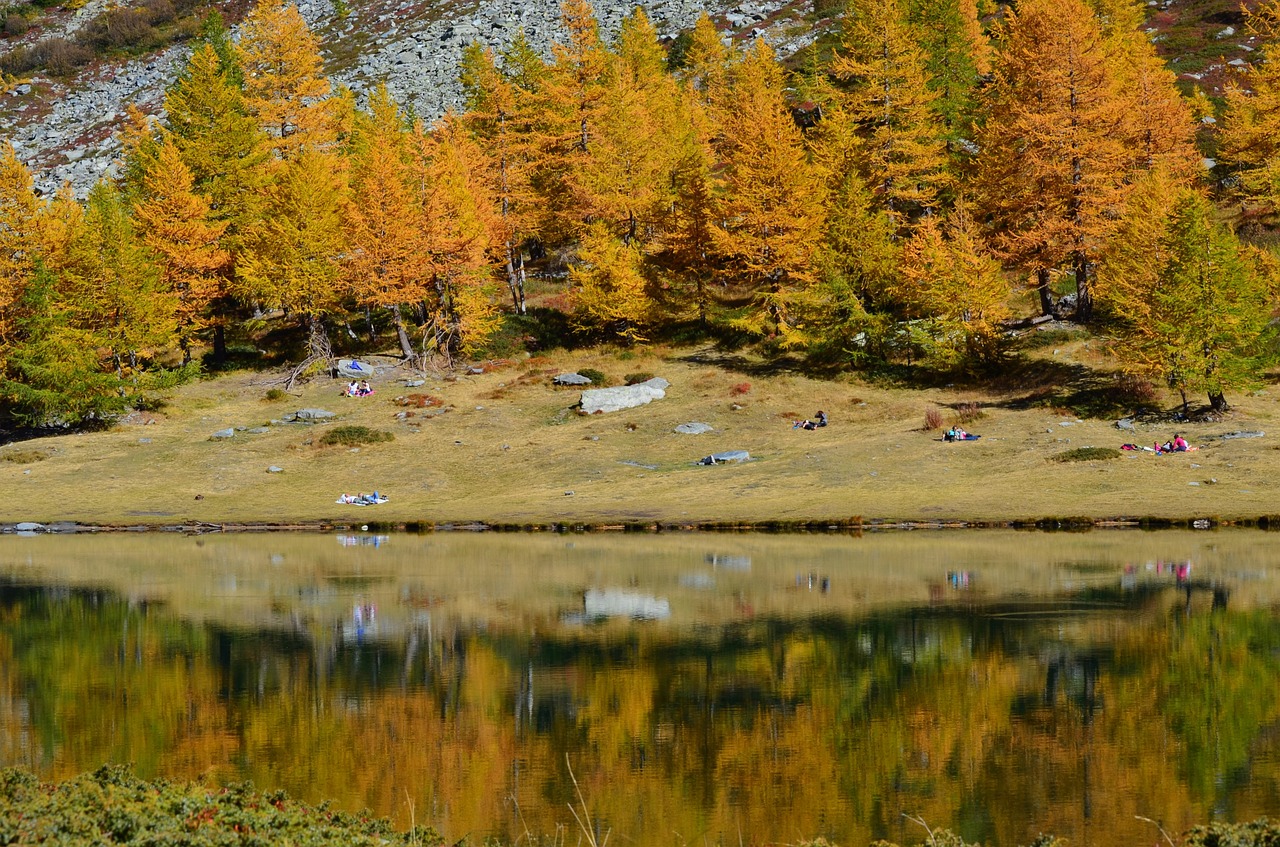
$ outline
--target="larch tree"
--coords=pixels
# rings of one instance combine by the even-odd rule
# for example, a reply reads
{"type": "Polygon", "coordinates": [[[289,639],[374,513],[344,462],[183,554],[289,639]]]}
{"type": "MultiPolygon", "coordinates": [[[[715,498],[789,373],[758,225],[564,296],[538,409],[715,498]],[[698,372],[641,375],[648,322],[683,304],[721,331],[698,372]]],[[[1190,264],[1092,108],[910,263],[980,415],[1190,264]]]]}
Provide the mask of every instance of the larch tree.
{"type": "Polygon", "coordinates": [[[827,212],[823,241],[818,254],[819,278],[819,297],[815,305],[822,346],[834,346],[857,359],[853,339],[861,335],[879,337],[884,334],[875,331],[868,309],[888,312],[901,255],[893,219],[877,204],[858,167],[860,139],[853,122],[846,119],[837,103],[807,137],[811,158],[825,185],[827,212]]]}
{"type": "Polygon", "coordinates": [[[1250,28],[1265,39],[1258,50],[1258,58],[1250,63],[1247,87],[1237,84],[1229,85],[1226,94],[1227,110],[1224,116],[1219,145],[1219,157],[1236,175],[1235,195],[1247,206],[1252,205],[1265,216],[1273,219],[1280,214],[1280,2],[1271,0],[1260,7],[1249,19],[1250,28]]]}
{"type": "Polygon", "coordinates": [[[339,258],[347,247],[341,223],[347,194],[347,173],[341,158],[329,152],[304,148],[276,169],[265,196],[264,214],[248,232],[235,283],[239,297],[283,309],[299,318],[308,330],[308,356],[295,373],[331,358],[331,347],[323,319],[338,310],[346,293],[343,285],[339,258]]]}
{"type": "Polygon", "coordinates": [[[948,148],[964,135],[972,116],[974,95],[980,76],[990,71],[992,48],[979,22],[977,4],[972,0],[905,0],[905,12],[924,52],[924,69],[927,75],[927,86],[937,95],[930,107],[942,119],[948,148]]]}
{"type": "Polygon", "coordinates": [[[1189,393],[1204,392],[1215,412],[1227,411],[1226,391],[1248,385],[1271,355],[1269,323],[1275,283],[1253,248],[1242,247],[1231,231],[1216,221],[1213,205],[1199,192],[1184,189],[1170,207],[1165,234],[1147,259],[1156,269],[1137,278],[1146,285],[1131,284],[1119,315],[1130,317],[1123,324],[1118,351],[1130,369],[1164,380],[1181,394],[1185,411],[1189,393]]]}
{"type": "Polygon", "coordinates": [[[821,179],[808,162],[799,131],[784,100],[782,72],[770,47],[758,39],[734,70],[731,95],[737,107],[723,114],[717,217],[721,224],[712,232],[726,279],[753,292],[755,308],[736,324],[744,330],[774,339],[786,347],[801,344],[808,340],[796,305],[815,278],[815,255],[822,238],[824,223],[824,193],[821,179]]]}
{"type": "Polygon", "coordinates": [[[648,292],[649,282],[646,277],[644,258],[639,243],[621,241],[606,223],[598,221],[589,226],[579,250],[579,261],[570,271],[574,324],[581,329],[605,332],[631,342],[643,341],[654,320],[654,303],[648,292]]]}
{"type": "Polygon", "coordinates": [[[983,212],[992,229],[991,245],[1003,260],[1034,274],[1045,313],[1053,311],[1049,282],[1051,273],[1065,265],[1075,272],[1077,320],[1088,321],[1092,316],[1094,266],[1124,199],[1130,156],[1125,144],[1128,105],[1119,92],[1097,19],[1081,0],[1025,0],[1009,17],[1002,35],[994,82],[986,99],[976,186],[983,212]]]}
{"type": "Polygon", "coordinates": [[[32,175],[25,165],[18,159],[12,145],[6,144],[0,147],[0,370],[3,369],[6,352],[14,342],[16,329],[14,323],[19,301],[34,269],[39,247],[39,219],[41,205],[34,192],[32,175]]]}
{"type": "Polygon", "coordinates": [[[304,147],[320,148],[335,142],[337,129],[333,106],[327,99],[332,88],[325,74],[317,37],[311,32],[295,5],[287,5],[281,0],[260,0],[242,24],[236,52],[244,79],[245,104],[269,138],[269,144],[279,158],[292,158],[304,147]]]}
{"type": "Polygon", "coordinates": [[[944,223],[933,217],[922,220],[904,247],[901,277],[897,290],[897,299],[909,319],[923,320],[927,325],[932,355],[948,365],[969,368],[988,366],[996,362],[1002,351],[1002,322],[1009,317],[1010,286],[998,262],[988,254],[964,203],[958,202],[944,223]]]}
{"type": "MultiPolygon", "coordinates": [[[[247,229],[261,216],[264,191],[269,176],[266,166],[271,156],[266,136],[250,113],[238,80],[238,65],[229,66],[235,54],[222,55],[209,43],[196,47],[184,71],[166,93],[164,104],[165,122],[169,137],[192,176],[194,191],[209,201],[209,221],[224,225],[219,244],[231,259],[221,268],[224,289],[232,285],[247,229]]],[[[214,360],[221,362],[226,358],[225,330],[236,307],[230,296],[211,303],[214,360]]]]}
{"type": "Polygon", "coordinates": [[[846,89],[841,105],[844,118],[853,122],[862,141],[859,158],[862,174],[881,204],[901,227],[939,203],[939,193],[951,180],[946,161],[946,127],[935,106],[940,95],[930,88],[930,78],[925,69],[926,58],[897,0],[852,0],[846,10],[840,50],[830,67],[833,75],[845,83],[846,89]]]}
{"type": "Polygon", "coordinates": [[[416,357],[403,318],[403,307],[424,300],[433,270],[425,235],[424,204],[425,192],[416,184],[409,162],[409,150],[400,109],[381,84],[370,97],[369,112],[358,117],[353,138],[351,189],[343,214],[346,249],[343,261],[345,285],[360,304],[389,309],[402,352],[407,360],[416,357]]]}
{"type": "Polygon", "coordinates": [[[552,239],[570,241],[584,223],[583,211],[577,207],[573,178],[588,157],[602,109],[605,75],[609,59],[608,54],[600,38],[594,10],[586,0],[563,0],[562,21],[568,35],[566,42],[553,45],[553,61],[542,83],[540,94],[540,146],[547,152],[534,178],[540,197],[545,222],[541,227],[552,239]]]}
{"type": "Polygon", "coordinates": [[[83,226],[70,247],[70,265],[65,272],[68,304],[75,313],[74,325],[91,332],[97,346],[111,362],[118,377],[137,383],[140,358],[172,343],[177,329],[175,296],[163,287],[155,258],[142,239],[119,191],[109,183],[99,182],[91,191],[86,202],[83,226]]]}
{"type": "Polygon", "coordinates": [[[516,314],[526,314],[525,284],[526,276],[523,242],[536,234],[537,219],[534,194],[531,179],[541,157],[536,132],[538,83],[545,68],[538,60],[535,65],[525,53],[528,45],[525,41],[514,46],[505,65],[506,72],[498,68],[492,52],[475,43],[465,49],[461,64],[461,77],[467,109],[462,119],[495,164],[493,192],[498,199],[503,227],[504,260],[506,279],[516,314]]]}
{"type": "Polygon", "coordinates": [[[501,246],[503,227],[490,187],[493,183],[489,173],[491,164],[457,119],[450,115],[433,134],[428,174],[430,188],[427,200],[428,235],[433,264],[432,290],[427,297],[429,343],[448,358],[459,352],[470,355],[482,347],[502,323],[494,298],[493,258],[501,246]]]}
{"type": "Polygon", "coordinates": [[[731,55],[714,23],[705,11],[696,20],[689,46],[685,52],[682,78],[696,93],[703,106],[724,105],[730,71],[731,55]]]}
{"type": "Polygon", "coordinates": [[[135,208],[134,215],[144,242],[155,256],[159,271],[161,288],[175,298],[178,343],[182,351],[184,364],[191,362],[191,350],[195,336],[218,318],[212,312],[212,305],[227,295],[224,271],[230,260],[229,254],[218,245],[228,223],[211,219],[209,201],[194,191],[192,176],[173,141],[167,137],[162,144],[153,167],[145,177],[145,198],[135,208]]]}
{"type": "Polygon", "coordinates": [[[625,243],[652,241],[665,226],[674,197],[673,175],[692,133],[676,82],[666,71],[656,31],[639,7],[623,21],[615,51],[609,56],[593,144],[568,181],[575,191],[578,203],[589,219],[605,223],[625,243]]]}

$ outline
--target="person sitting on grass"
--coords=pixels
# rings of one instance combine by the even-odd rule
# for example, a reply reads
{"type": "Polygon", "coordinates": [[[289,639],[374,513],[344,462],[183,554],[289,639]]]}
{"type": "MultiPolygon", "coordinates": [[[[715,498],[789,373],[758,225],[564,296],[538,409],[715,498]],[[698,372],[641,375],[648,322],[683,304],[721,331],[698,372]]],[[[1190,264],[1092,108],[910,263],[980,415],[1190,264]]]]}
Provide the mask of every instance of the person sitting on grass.
{"type": "Polygon", "coordinates": [[[815,430],[818,428],[827,426],[828,423],[826,413],[820,410],[816,414],[816,420],[812,421],[807,419],[797,422],[793,425],[793,429],[796,428],[807,430],[815,430]]]}
{"type": "Polygon", "coordinates": [[[1187,452],[1189,448],[1187,441],[1179,434],[1176,432],[1172,444],[1173,451],[1178,452],[1187,452]]]}
{"type": "Polygon", "coordinates": [[[348,385],[344,393],[344,396],[352,397],[357,396],[359,389],[358,383],[353,379],[348,385]]]}
{"type": "Polygon", "coordinates": [[[367,396],[372,394],[373,390],[367,380],[362,380],[359,385],[357,394],[360,396],[367,396]]]}
{"type": "Polygon", "coordinates": [[[953,425],[944,435],[944,440],[949,442],[966,440],[970,437],[968,433],[961,428],[953,425]]]}

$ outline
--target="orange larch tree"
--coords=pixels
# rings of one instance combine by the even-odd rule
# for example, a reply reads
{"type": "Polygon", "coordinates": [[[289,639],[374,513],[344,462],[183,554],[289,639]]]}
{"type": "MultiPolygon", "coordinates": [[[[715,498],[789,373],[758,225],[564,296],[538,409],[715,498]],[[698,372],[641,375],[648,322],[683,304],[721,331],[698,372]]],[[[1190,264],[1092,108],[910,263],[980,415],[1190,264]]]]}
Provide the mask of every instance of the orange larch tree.
{"type": "Polygon", "coordinates": [[[756,309],[737,323],[743,330],[775,339],[785,347],[807,341],[795,304],[814,280],[815,254],[822,237],[824,218],[822,182],[806,158],[801,136],[783,97],[783,74],[770,47],[758,39],[734,70],[731,93],[735,108],[724,113],[719,147],[722,163],[718,181],[717,227],[713,232],[717,252],[723,261],[725,279],[753,291],[756,309]]]}
{"type": "Polygon", "coordinates": [[[0,370],[2,372],[7,349],[14,341],[14,310],[21,297],[38,255],[40,202],[34,193],[31,173],[17,157],[12,145],[5,144],[0,149],[0,370]]]}
{"type": "Polygon", "coordinates": [[[425,230],[423,191],[415,186],[400,109],[381,84],[370,97],[369,112],[358,116],[352,145],[351,164],[351,190],[343,214],[346,248],[342,267],[347,286],[359,304],[390,309],[403,356],[412,359],[415,355],[404,322],[402,307],[423,300],[433,271],[425,230]]]}
{"type": "Polygon", "coordinates": [[[302,147],[323,147],[335,141],[338,128],[333,104],[328,99],[331,84],[323,72],[318,40],[307,26],[296,6],[284,4],[283,0],[261,0],[241,25],[236,52],[243,73],[245,103],[269,136],[271,147],[280,158],[293,158],[302,147]]]}
{"type": "Polygon", "coordinates": [[[1120,94],[1098,21],[1082,0],[1026,0],[1009,16],[1001,38],[994,82],[986,99],[976,186],[982,209],[992,227],[992,245],[1002,259],[1035,275],[1044,310],[1051,311],[1050,274],[1065,265],[1074,271],[1077,290],[1075,316],[1086,322],[1092,315],[1092,281],[1094,266],[1122,205],[1131,161],[1125,142],[1128,104],[1120,94]]]}

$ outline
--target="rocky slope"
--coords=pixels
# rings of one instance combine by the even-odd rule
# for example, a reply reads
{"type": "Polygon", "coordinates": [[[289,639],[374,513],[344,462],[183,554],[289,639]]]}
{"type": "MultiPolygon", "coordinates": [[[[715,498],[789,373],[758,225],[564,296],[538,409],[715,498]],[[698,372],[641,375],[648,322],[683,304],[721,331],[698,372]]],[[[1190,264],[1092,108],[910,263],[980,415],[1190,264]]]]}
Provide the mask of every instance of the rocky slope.
{"type": "MultiPolygon", "coordinates": [[[[329,73],[335,83],[345,84],[361,95],[383,80],[402,103],[411,104],[419,115],[432,119],[461,104],[456,68],[463,48],[474,40],[501,50],[522,30],[535,47],[549,55],[552,42],[563,36],[559,24],[559,0],[461,0],[370,0],[336,5],[329,0],[297,0],[301,13],[322,39],[329,73]]],[[[152,113],[159,111],[164,89],[184,64],[189,49],[180,43],[139,59],[94,63],[69,80],[37,76],[0,95],[0,141],[9,141],[33,170],[39,191],[52,192],[67,180],[80,196],[99,178],[116,167],[119,144],[116,135],[130,103],[152,113]]],[[[705,7],[731,37],[763,36],[786,54],[813,42],[815,28],[803,15],[812,8],[811,0],[711,0],[707,5],[693,0],[641,0],[663,37],[672,37],[692,24],[705,7]]],[[[50,16],[34,34],[0,42],[0,55],[50,35],[72,36],[98,13],[108,0],[93,0],[76,12],[50,16]]],[[[606,36],[616,32],[622,17],[636,5],[630,0],[597,0],[597,13],[606,36]]]]}

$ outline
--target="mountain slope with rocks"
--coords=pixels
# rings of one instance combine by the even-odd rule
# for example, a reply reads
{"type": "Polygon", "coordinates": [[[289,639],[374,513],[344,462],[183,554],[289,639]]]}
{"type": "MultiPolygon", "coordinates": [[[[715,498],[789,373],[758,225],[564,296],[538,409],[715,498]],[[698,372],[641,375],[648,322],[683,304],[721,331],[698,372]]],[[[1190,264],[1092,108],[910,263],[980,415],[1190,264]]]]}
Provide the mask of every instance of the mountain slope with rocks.
{"type": "MultiPolygon", "coordinates": [[[[563,35],[559,20],[559,0],[499,0],[492,2],[433,0],[375,0],[347,5],[340,0],[298,0],[299,10],[321,40],[332,82],[349,87],[361,98],[383,80],[396,98],[430,121],[461,105],[461,90],[456,78],[463,47],[475,41],[501,51],[522,31],[535,48],[550,56],[551,45],[563,35]]],[[[159,112],[165,88],[182,69],[190,48],[181,42],[137,58],[96,61],[66,79],[43,74],[12,83],[0,97],[0,140],[12,143],[33,172],[38,190],[47,194],[66,182],[81,196],[102,176],[114,171],[120,146],[117,136],[130,103],[151,114],[159,112]]],[[[666,39],[690,27],[705,8],[731,37],[762,36],[786,55],[812,43],[816,29],[806,16],[812,0],[750,0],[704,4],[690,0],[644,0],[641,4],[666,39]]],[[[73,37],[102,12],[104,0],[94,0],[73,13],[54,14],[21,38],[0,40],[0,57],[44,39],[73,37]]],[[[637,5],[629,0],[597,0],[596,11],[606,38],[617,32],[621,19],[637,5]]],[[[228,5],[219,9],[234,22],[245,10],[228,5]]]]}

